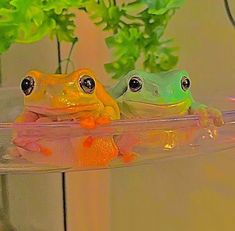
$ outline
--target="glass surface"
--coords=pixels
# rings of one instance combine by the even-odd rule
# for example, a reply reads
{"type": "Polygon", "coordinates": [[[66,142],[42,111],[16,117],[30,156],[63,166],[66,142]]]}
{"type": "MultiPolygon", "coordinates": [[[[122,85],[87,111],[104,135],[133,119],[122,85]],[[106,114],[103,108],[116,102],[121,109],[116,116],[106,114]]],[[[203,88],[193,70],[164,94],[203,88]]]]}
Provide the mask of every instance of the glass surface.
{"type": "MultiPolygon", "coordinates": [[[[22,109],[22,97],[17,89],[12,88],[10,89],[3,89],[0,94],[3,113],[1,117],[0,130],[0,173],[35,172],[67,171],[78,170],[87,170],[105,168],[126,167],[134,165],[151,163],[158,160],[203,154],[228,149],[235,147],[234,139],[235,135],[235,111],[223,111],[225,125],[219,128],[212,126],[205,128],[198,127],[198,120],[197,116],[189,116],[176,118],[162,119],[151,119],[125,120],[115,121],[108,125],[99,126],[95,129],[81,129],[79,122],[30,123],[24,123],[18,124],[10,122],[19,114],[22,109]],[[19,137],[24,142],[28,142],[43,148],[36,152],[28,151],[23,148],[16,146],[12,143],[13,137],[19,137]],[[11,92],[11,94],[5,94],[6,91],[11,92]]],[[[234,103],[227,98],[220,101],[225,109],[232,108],[234,103]]]]}

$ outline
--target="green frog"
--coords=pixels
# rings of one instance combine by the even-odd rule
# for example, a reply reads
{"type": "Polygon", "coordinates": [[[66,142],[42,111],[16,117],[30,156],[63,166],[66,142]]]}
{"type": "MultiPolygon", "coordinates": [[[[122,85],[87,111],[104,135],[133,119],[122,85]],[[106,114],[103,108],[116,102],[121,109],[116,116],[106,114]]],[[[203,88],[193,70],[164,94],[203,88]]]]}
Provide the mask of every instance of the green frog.
{"type": "MultiPolygon", "coordinates": [[[[142,71],[134,70],[122,77],[118,83],[113,88],[109,90],[110,95],[116,99],[118,103],[121,112],[122,118],[140,118],[157,118],[162,119],[190,115],[198,115],[200,127],[204,128],[208,138],[211,139],[215,139],[217,135],[217,131],[216,127],[224,124],[222,113],[217,109],[195,101],[193,98],[190,90],[191,82],[189,75],[185,70],[175,70],[167,72],[155,73],[149,73],[142,71]]],[[[151,131],[145,132],[142,137],[140,133],[135,136],[141,136],[139,139],[144,144],[148,143],[148,147],[157,147],[169,150],[178,146],[192,144],[199,131],[198,126],[192,126],[188,127],[183,127],[179,129],[155,129],[151,131]]]]}
{"type": "Polygon", "coordinates": [[[109,92],[117,101],[123,117],[128,118],[165,118],[182,116],[187,115],[198,115],[199,119],[200,125],[207,126],[212,119],[214,125],[219,126],[223,125],[222,113],[216,108],[209,107],[204,104],[196,102],[193,98],[190,90],[191,82],[189,75],[185,70],[175,70],[167,72],[153,73],[149,73],[142,71],[133,70],[121,78],[120,80],[109,92]]]}

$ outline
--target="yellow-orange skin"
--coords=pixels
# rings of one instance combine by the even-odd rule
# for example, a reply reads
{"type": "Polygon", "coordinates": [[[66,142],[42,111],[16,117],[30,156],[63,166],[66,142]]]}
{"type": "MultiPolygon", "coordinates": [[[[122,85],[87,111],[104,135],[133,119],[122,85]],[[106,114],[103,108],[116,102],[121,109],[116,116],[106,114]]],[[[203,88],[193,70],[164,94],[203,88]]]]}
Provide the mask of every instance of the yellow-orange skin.
{"type": "Polygon", "coordinates": [[[17,122],[25,122],[37,120],[32,118],[25,114],[26,112],[35,113],[39,118],[43,117],[47,117],[51,120],[56,121],[71,120],[75,120],[90,116],[95,118],[102,117],[107,117],[112,120],[119,119],[120,115],[119,109],[115,100],[106,92],[104,88],[96,78],[93,72],[88,69],[80,69],[69,74],[47,74],[37,71],[31,71],[26,74],[26,76],[30,76],[34,78],[35,84],[32,94],[24,96],[24,103],[25,109],[23,113],[17,118],[17,122]],[[83,91],[79,84],[79,79],[86,75],[90,76],[95,80],[96,88],[92,94],[88,94],[83,91]]]}
{"type": "MultiPolygon", "coordinates": [[[[98,124],[107,123],[111,120],[115,120],[120,118],[120,112],[116,102],[105,90],[92,71],[84,67],[69,74],[48,74],[38,71],[30,71],[25,75],[28,76],[33,77],[35,83],[32,93],[24,96],[24,111],[17,117],[16,122],[36,122],[71,121],[80,121],[81,126],[87,128],[93,128],[98,124]],[[95,91],[91,94],[85,93],[78,82],[84,76],[91,76],[95,82],[95,91]]],[[[75,145],[78,165],[81,166],[107,166],[111,160],[115,159],[118,155],[119,151],[112,137],[102,137],[91,139],[89,142],[89,137],[76,139],[75,145]]],[[[46,147],[39,146],[40,151],[47,155],[54,155],[46,147]]],[[[19,143],[16,138],[13,142],[18,146],[28,149],[27,147],[19,143]]]]}

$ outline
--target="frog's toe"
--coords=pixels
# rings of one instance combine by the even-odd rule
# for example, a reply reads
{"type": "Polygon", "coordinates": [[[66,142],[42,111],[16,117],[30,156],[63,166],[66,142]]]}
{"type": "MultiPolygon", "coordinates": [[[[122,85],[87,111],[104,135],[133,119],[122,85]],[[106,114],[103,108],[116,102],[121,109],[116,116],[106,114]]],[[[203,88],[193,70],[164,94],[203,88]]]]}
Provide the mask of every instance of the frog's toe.
{"type": "Polygon", "coordinates": [[[193,110],[191,110],[190,113],[192,115],[197,115],[199,118],[199,125],[202,127],[207,127],[209,124],[209,116],[207,108],[203,107],[193,110]]]}
{"type": "Polygon", "coordinates": [[[208,108],[208,112],[210,117],[213,121],[214,125],[219,127],[225,124],[224,123],[223,117],[221,111],[215,108],[208,108]]]}
{"type": "Polygon", "coordinates": [[[35,152],[40,152],[40,147],[37,142],[37,139],[31,138],[25,138],[17,137],[12,140],[12,143],[18,147],[22,148],[28,151],[35,152]]]}
{"type": "Polygon", "coordinates": [[[220,127],[218,126],[222,126],[224,123],[222,114],[218,109],[210,107],[202,107],[200,108],[195,109],[197,110],[192,110],[191,109],[190,114],[194,115],[198,115],[199,117],[199,125],[202,127],[208,127],[210,125],[210,121],[212,120],[214,125],[220,127]]]}
{"type": "Polygon", "coordinates": [[[125,164],[129,164],[133,162],[133,161],[137,159],[138,155],[136,153],[132,152],[133,153],[127,153],[122,155],[122,160],[125,164]]]}
{"type": "Polygon", "coordinates": [[[111,123],[111,121],[108,117],[104,116],[100,116],[102,117],[97,118],[95,122],[96,122],[97,125],[107,125],[111,123]]]}
{"type": "Polygon", "coordinates": [[[80,119],[80,125],[82,128],[91,129],[95,128],[96,126],[95,118],[91,116],[87,116],[89,117],[85,117],[80,119]]]}
{"type": "Polygon", "coordinates": [[[36,120],[37,123],[49,123],[54,121],[50,118],[48,117],[47,117],[42,117],[36,120]]]}

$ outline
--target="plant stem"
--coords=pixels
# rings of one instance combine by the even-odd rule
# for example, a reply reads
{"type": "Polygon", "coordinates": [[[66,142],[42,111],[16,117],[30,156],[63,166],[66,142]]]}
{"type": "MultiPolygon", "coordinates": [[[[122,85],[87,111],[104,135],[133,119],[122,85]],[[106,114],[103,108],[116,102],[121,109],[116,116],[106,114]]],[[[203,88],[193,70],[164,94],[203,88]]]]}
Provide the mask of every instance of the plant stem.
{"type": "Polygon", "coordinates": [[[2,58],[0,54],[0,86],[2,86],[2,62],[1,58],[2,58]]]}
{"type": "Polygon", "coordinates": [[[65,75],[67,73],[68,69],[69,62],[72,60],[70,59],[72,54],[73,49],[75,45],[78,41],[78,40],[77,36],[72,43],[68,56],[66,65],[65,70],[65,75]]]}
{"type": "Polygon", "coordinates": [[[58,65],[56,72],[58,74],[62,74],[62,70],[61,61],[62,61],[61,56],[61,45],[57,34],[56,36],[57,49],[57,53],[58,65]]]}
{"type": "Polygon", "coordinates": [[[235,28],[235,20],[232,15],[229,5],[228,0],[224,0],[224,1],[226,12],[230,21],[235,28]]]}
{"type": "Polygon", "coordinates": [[[9,218],[9,201],[8,194],[7,175],[1,175],[1,189],[2,193],[1,191],[2,207],[3,211],[7,218],[9,218]]]}

